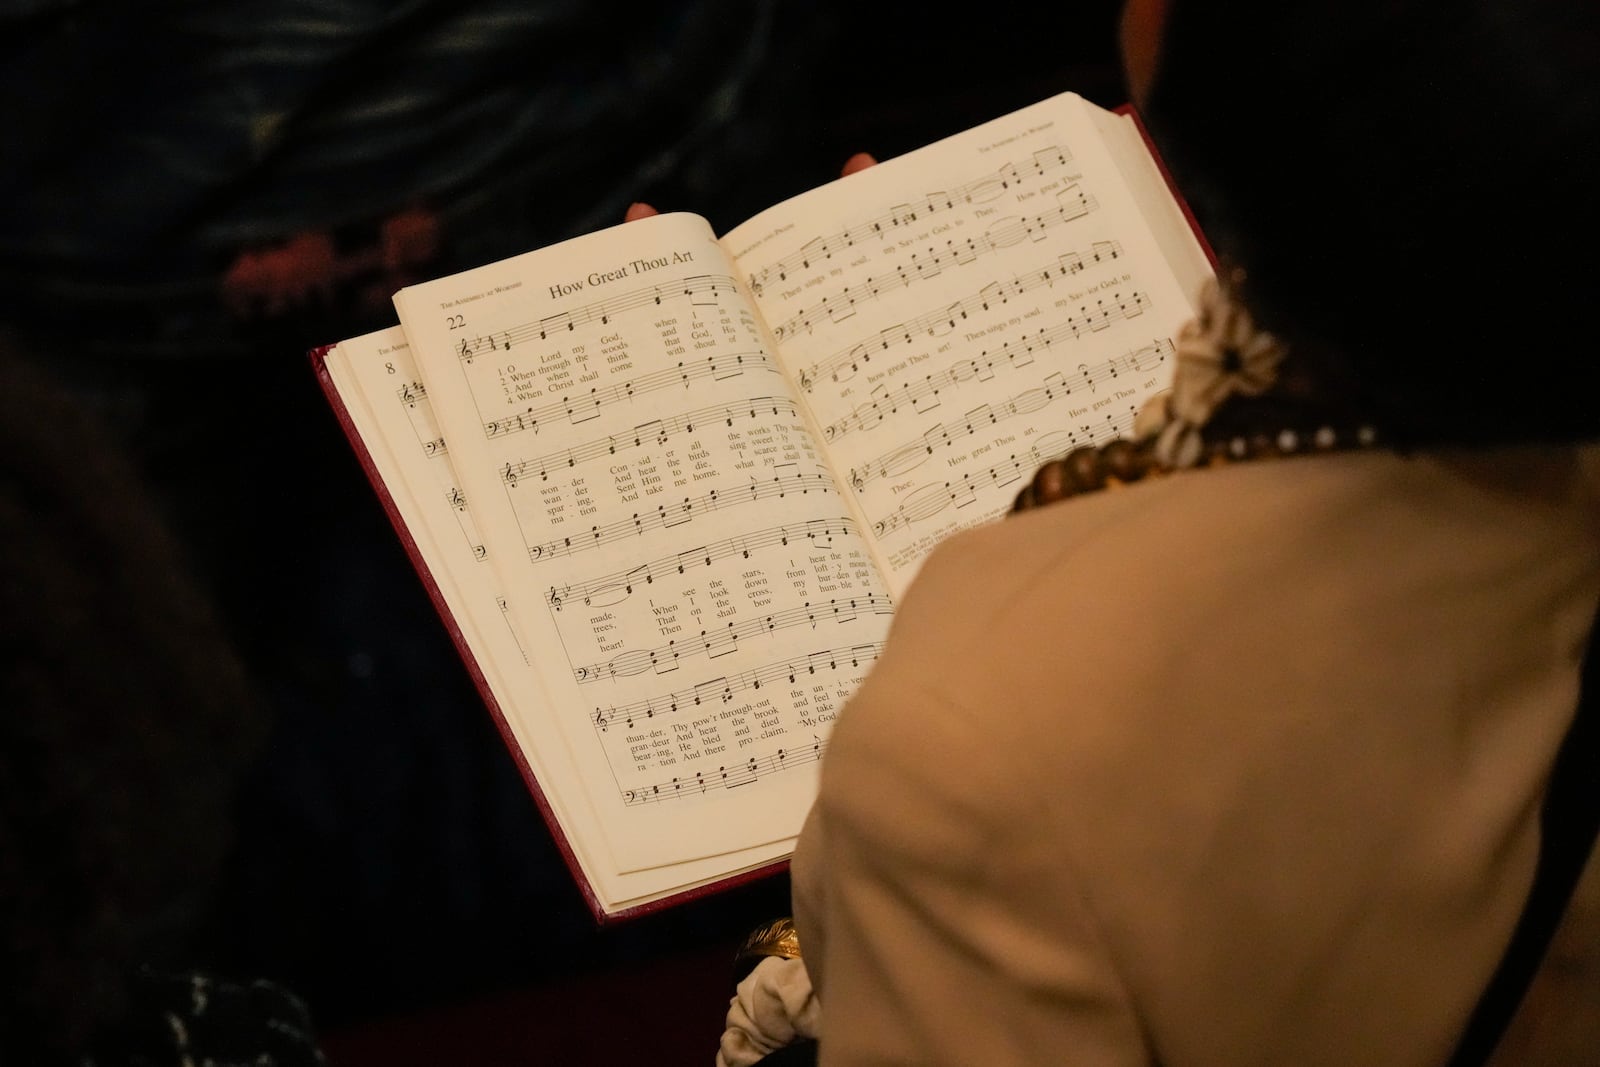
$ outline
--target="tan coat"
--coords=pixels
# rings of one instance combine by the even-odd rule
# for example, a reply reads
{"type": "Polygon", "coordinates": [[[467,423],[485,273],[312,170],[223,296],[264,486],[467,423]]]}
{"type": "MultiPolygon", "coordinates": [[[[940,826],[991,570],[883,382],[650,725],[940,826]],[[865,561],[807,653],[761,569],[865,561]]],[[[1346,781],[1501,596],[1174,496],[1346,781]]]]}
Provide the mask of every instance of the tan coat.
{"type": "MultiPolygon", "coordinates": [[[[1580,660],[1600,592],[1600,452],[1505,450],[1489,454],[1407,458],[1378,453],[1267,461],[1180,475],[1075,499],[952,537],[932,555],[902,603],[886,653],[840,719],[792,869],[801,942],[821,1001],[823,1064],[1325,1065],[1438,1065],[1448,1055],[1520,912],[1537,855],[1536,817],[1548,766],[1574,709],[1580,660]]],[[[1600,937],[1593,922],[1565,947],[1591,997],[1600,937]]],[[[1560,1016],[1594,1036],[1592,1001],[1560,1016]]],[[[1558,1039],[1545,1031],[1523,1054],[1527,1063],[1558,1039]]]]}

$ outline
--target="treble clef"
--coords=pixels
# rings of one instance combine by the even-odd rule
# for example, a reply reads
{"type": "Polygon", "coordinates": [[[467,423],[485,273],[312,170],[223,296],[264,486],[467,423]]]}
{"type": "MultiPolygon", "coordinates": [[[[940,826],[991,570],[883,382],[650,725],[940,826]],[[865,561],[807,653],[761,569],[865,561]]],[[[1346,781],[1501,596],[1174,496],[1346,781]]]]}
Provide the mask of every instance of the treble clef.
{"type": "Polygon", "coordinates": [[[808,392],[812,391],[813,384],[813,380],[807,370],[801,370],[799,374],[799,381],[801,388],[808,392]]]}
{"type": "Polygon", "coordinates": [[[552,586],[548,599],[549,603],[554,610],[560,611],[562,607],[563,599],[556,587],[552,586]]]}
{"type": "Polygon", "coordinates": [[[853,488],[858,492],[863,491],[865,484],[865,479],[859,469],[855,468],[851,468],[849,475],[849,479],[853,488]]]}

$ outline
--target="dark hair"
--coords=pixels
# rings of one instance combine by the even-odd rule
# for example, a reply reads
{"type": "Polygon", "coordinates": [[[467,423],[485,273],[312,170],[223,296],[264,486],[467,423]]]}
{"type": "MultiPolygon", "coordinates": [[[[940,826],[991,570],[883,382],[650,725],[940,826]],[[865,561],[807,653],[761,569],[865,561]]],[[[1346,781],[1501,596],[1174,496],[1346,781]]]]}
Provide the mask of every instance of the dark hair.
{"type": "Polygon", "coordinates": [[[1597,190],[1594,155],[1600,143],[1600,5],[1590,0],[1299,0],[1245,0],[1227,5],[1171,0],[1144,119],[1220,258],[1245,270],[1241,296],[1263,324],[1324,373],[1352,382],[1359,402],[1395,436],[1421,443],[1581,440],[1600,436],[1600,406],[1591,398],[1597,190]]]}
{"type": "Polygon", "coordinates": [[[72,394],[0,339],[0,820],[0,1062],[40,1064],[81,1053],[98,1027],[116,1021],[136,964],[181,965],[229,840],[229,796],[266,726],[264,709],[139,476],[115,439],[72,394]]]}

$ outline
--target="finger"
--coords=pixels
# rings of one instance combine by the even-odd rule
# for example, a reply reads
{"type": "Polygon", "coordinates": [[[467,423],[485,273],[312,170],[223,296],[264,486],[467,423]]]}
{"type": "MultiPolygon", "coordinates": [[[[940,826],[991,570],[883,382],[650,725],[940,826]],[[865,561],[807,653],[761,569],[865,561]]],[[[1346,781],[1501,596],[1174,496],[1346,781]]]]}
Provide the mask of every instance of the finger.
{"type": "Polygon", "coordinates": [[[637,202],[629,206],[625,214],[625,221],[630,222],[657,215],[658,211],[649,204],[637,202]]]}
{"type": "Polygon", "coordinates": [[[869,153],[861,152],[853,155],[847,160],[842,169],[841,176],[847,176],[868,168],[876,164],[877,160],[869,153]]]}

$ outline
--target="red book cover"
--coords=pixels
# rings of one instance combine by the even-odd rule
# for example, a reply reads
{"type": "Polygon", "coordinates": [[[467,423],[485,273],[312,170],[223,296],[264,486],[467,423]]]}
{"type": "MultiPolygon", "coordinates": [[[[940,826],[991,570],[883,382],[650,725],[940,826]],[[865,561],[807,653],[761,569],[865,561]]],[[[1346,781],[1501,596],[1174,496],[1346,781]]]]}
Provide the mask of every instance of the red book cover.
{"type": "Polygon", "coordinates": [[[1151,157],[1165,182],[1168,190],[1173,197],[1214,269],[1218,266],[1216,255],[1185,197],[1177,185],[1141,117],[1131,103],[1126,103],[1114,109],[1115,113],[1127,116],[1131,119],[1148,149],[1151,157]]]}

